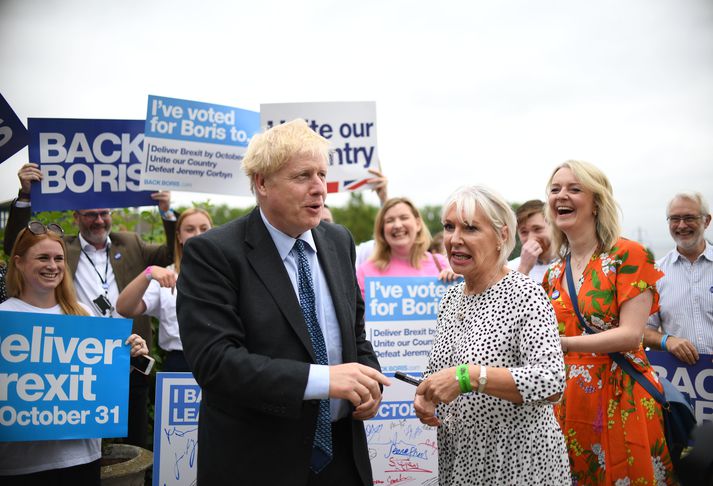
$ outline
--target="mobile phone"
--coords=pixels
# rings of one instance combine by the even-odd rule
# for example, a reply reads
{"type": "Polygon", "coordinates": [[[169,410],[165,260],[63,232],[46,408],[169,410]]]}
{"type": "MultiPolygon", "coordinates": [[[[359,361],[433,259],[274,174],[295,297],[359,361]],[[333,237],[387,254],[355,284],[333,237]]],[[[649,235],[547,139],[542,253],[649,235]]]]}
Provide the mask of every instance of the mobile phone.
{"type": "Polygon", "coordinates": [[[398,371],[394,374],[395,378],[415,386],[417,386],[423,381],[422,379],[411,376],[399,371],[398,371]]]}
{"type": "Polygon", "coordinates": [[[149,356],[145,355],[141,355],[136,357],[131,357],[130,360],[131,367],[145,375],[149,374],[154,364],[155,360],[149,356]]]}
{"type": "Polygon", "coordinates": [[[97,298],[92,301],[95,307],[101,315],[105,315],[113,313],[114,307],[108,299],[104,294],[100,294],[97,298]]]}

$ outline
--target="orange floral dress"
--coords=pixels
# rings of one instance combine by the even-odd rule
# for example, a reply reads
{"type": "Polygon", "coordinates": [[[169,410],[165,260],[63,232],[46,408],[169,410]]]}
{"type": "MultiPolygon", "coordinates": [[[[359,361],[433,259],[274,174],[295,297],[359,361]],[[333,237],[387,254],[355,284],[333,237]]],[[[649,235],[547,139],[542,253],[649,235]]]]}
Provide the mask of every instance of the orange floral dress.
{"type": "MultiPolygon", "coordinates": [[[[651,485],[674,484],[672,466],[664,438],[662,409],[659,404],[606,354],[569,352],[565,356],[567,382],[562,402],[554,409],[566,440],[572,474],[572,485],[651,485]]],[[[636,242],[621,238],[610,251],[592,256],[583,273],[578,298],[580,310],[589,327],[596,332],[619,326],[619,311],[623,303],[647,290],[652,290],[654,298],[650,313],[657,311],[659,306],[655,282],[664,275],[655,266],[653,255],[636,242]]],[[[564,261],[556,261],[547,271],[543,284],[555,309],[560,333],[566,336],[585,335],[568,296],[564,261]]],[[[637,349],[625,354],[631,363],[660,389],[662,389],[641,345],[637,349]]]]}

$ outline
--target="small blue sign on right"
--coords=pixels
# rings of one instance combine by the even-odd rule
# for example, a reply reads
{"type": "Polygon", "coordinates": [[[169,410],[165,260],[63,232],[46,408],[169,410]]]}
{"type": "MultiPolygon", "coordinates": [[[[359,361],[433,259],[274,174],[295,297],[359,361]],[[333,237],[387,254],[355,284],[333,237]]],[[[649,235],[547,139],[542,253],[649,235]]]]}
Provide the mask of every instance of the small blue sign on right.
{"type": "Polygon", "coordinates": [[[198,424],[201,395],[201,390],[191,373],[161,372],[156,374],[156,395],[155,404],[153,486],[190,486],[196,484],[197,470],[198,424]]]}
{"type": "Polygon", "coordinates": [[[700,354],[697,362],[693,365],[688,365],[680,361],[668,352],[658,351],[647,351],[647,357],[658,374],[667,379],[679,390],[690,398],[696,418],[699,424],[703,421],[713,421],[713,355],[700,354]]]}
{"type": "Polygon", "coordinates": [[[2,163],[27,145],[29,140],[27,129],[20,120],[4,97],[0,93],[0,163],[2,163]]]}

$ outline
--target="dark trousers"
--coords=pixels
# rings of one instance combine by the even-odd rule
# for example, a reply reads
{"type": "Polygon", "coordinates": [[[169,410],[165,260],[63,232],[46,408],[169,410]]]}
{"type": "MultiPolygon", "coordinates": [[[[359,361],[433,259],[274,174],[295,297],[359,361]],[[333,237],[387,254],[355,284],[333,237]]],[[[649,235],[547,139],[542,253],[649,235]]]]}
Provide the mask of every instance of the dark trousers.
{"type": "Polygon", "coordinates": [[[128,434],[123,442],[145,448],[147,444],[148,424],[148,394],[149,386],[148,377],[137,371],[132,370],[130,375],[129,396],[128,419],[128,434]]]}
{"type": "Polygon", "coordinates": [[[352,433],[352,421],[349,417],[332,423],[332,431],[333,457],[331,462],[318,474],[310,471],[307,486],[366,486],[360,477],[354,461],[352,433]]]}
{"type": "Polygon", "coordinates": [[[0,483],[4,486],[100,486],[100,459],[92,462],[66,468],[54,469],[30,474],[14,476],[0,476],[0,483]]]}
{"type": "Polygon", "coordinates": [[[167,372],[192,372],[188,364],[182,351],[168,351],[164,362],[162,371],[167,372]]]}

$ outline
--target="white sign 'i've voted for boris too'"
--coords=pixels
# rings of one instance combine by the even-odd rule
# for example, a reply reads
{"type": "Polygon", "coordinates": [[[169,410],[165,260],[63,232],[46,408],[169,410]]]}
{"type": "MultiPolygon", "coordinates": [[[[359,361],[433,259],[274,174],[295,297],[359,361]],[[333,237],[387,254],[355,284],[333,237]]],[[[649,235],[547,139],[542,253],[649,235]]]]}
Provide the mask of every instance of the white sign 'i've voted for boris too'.
{"type": "Polygon", "coordinates": [[[240,166],[250,140],[259,130],[259,113],[233,107],[194,101],[155,96],[151,95],[148,100],[147,116],[145,124],[145,159],[141,173],[141,188],[153,190],[172,190],[246,196],[251,194],[248,180],[240,166]]]}
{"type": "Polygon", "coordinates": [[[426,368],[436,333],[436,322],[439,305],[449,286],[434,277],[367,277],[365,281],[366,331],[384,373],[391,378],[392,385],[384,388],[382,402],[375,417],[365,422],[365,427],[375,484],[389,484],[406,483],[434,485],[438,483],[438,448],[435,428],[422,424],[416,416],[413,404],[416,386],[392,378],[397,370],[419,379],[426,368]]]}

